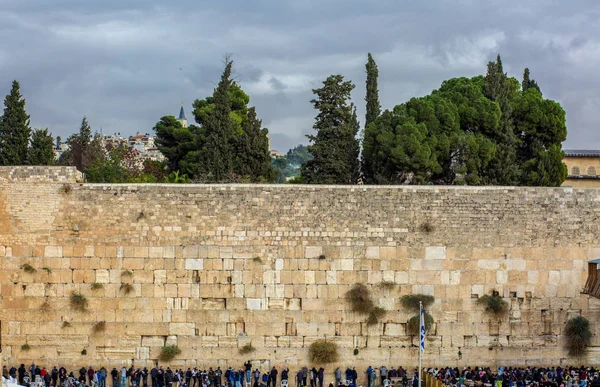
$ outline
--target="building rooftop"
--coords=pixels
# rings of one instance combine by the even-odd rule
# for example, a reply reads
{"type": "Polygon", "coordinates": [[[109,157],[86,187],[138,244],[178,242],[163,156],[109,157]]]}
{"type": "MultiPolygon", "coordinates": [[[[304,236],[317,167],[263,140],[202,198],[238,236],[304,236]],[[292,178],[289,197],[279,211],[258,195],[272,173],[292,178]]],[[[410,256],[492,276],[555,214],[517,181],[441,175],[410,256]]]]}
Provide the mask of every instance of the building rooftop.
{"type": "Polygon", "coordinates": [[[179,115],[178,119],[180,120],[185,119],[186,119],[185,115],[184,110],[183,104],[182,104],[179,115]]]}
{"type": "Polygon", "coordinates": [[[564,151],[566,157],[600,157],[600,150],[568,150],[566,149],[562,151],[564,151]]]}

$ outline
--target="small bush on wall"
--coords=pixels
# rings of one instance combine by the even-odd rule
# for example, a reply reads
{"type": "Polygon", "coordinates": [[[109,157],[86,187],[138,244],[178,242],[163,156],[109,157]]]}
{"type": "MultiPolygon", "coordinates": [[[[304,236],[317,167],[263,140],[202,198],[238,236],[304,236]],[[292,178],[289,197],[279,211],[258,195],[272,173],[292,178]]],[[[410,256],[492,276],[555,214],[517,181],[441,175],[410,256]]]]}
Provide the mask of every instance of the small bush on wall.
{"type": "Polygon", "coordinates": [[[585,355],[588,347],[591,343],[592,334],[590,330],[590,324],[588,320],[582,316],[578,316],[569,320],[568,319],[564,332],[565,347],[567,350],[570,357],[581,357],[585,355]]]}
{"type": "Polygon", "coordinates": [[[499,316],[505,314],[508,310],[508,303],[501,297],[497,291],[492,291],[492,295],[484,295],[478,299],[477,303],[485,306],[485,311],[499,316]]]}
{"type": "Polygon", "coordinates": [[[338,348],[336,343],[330,341],[322,340],[317,340],[310,345],[309,350],[309,357],[310,361],[314,364],[320,364],[335,363],[338,359],[338,348]]]}
{"type": "Polygon", "coordinates": [[[164,346],[161,350],[160,354],[159,355],[159,360],[165,362],[169,362],[174,359],[177,355],[181,354],[181,350],[175,345],[171,345],[169,346],[164,346]]]}

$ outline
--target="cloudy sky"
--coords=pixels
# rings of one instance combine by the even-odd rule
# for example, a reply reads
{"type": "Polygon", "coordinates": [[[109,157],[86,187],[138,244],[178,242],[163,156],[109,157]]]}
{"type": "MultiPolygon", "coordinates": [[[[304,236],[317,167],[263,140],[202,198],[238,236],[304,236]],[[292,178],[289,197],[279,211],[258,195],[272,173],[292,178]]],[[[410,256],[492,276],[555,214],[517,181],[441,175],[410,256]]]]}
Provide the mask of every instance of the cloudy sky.
{"type": "Polygon", "coordinates": [[[358,104],[360,117],[364,117],[364,65],[368,51],[374,55],[380,70],[380,97],[384,108],[390,108],[414,96],[426,95],[448,77],[484,74],[486,62],[501,52],[506,72],[520,79],[523,68],[527,65],[547,98],[559,101],[567,112],[568,134],[565,148],[600,148],[600,35],[600,0],[219,0],[0,0],[0,96],[8,93],[12,79],[20,80],[33,127],[45,127],[64,138],[77,130],[83,115],[87,115],[93,129],[109,134],[149,133],[160,116],[177,114],[182,101],[190,121],[192,100],[210,95],[221,73],[223,53],[234,53],[235,76],[271,132],[272,147],[283,151],[305,140],[304,134],[310,133],[315,113],[310,103],[312,92],[329,74],[340,73],[357,84],[352,99],[358,104]]]}

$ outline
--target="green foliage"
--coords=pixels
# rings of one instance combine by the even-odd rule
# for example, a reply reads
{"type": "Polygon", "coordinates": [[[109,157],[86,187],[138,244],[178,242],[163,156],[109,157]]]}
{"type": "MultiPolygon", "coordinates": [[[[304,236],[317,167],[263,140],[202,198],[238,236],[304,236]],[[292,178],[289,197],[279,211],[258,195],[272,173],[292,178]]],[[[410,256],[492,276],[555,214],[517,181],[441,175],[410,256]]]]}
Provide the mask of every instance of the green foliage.
{"type": "Polygon", "coordinates": [[[258,119],[255,108],[251,107],[242,121],[242,130],[241,134],[235,137],[233,141],[235,154],[234,163],[234,171],[236,175],[243,177],[252,182],[270,182],[274,181],[275,173],[271,163],[271,159],[268,144],[268,130],[262,127],[262,121],[258,119]]]}
{"type": "Polygon", "coordinates": [[[167,164],[169,171],[180,171],[186,174],[198,169],[196,157],[199,147],[201,147],[205,139],[203,132],[199,127],[192,125],[186,128],[173,116],[164,116],[158,122],[153,129],[156,134],[155,142],[158,148],[168,161],[167,164]]]}
{"type": "Polygon", "coordinates": [[[289,149],[285,157],[291,165],[299,166],[303,164],[307,161],[313,158],[308,149],[305,145],[297,145],[296,147],[289,149]]]}
{"type": "Polygon", "coordinates": [[[522,85],[522,91],[525,91],[531,88],[532,88],[536,89],[541,95],[541,91],[535,80],[531,79],[530,78],[530,71],[527,67],[524,70],[522,85]]]}
{"type": "Polygon", "coordinates": [[[44,270],[47,274],[51,274],[52,273],[52,269],[48,267],[43,267],[42,270],[44,270]]]}
{"type": "Polygon", "coordinates": [[[73,165],[80,171],[84,172],[90,165],[105,157],[106,152],[101,138],[98,134],[92,140],[92,132],[86,116],[84,116],[81,123],[78,133],[71,136],[67,139],[67,143],[70,149],[69,152],[65,152],[63,159],[58,161],[62,164],[73,165]]]}
{"type": "Polygon", "coordinates": [[[356,284],[347,292],[346,297],[351,306],[351,310],[363,314],[369,314],[374,307],[374,303],[371,298],[371,294],[369,290],[365,285],[361,284],[356,284]]]}
{"type": "Polygon", "coordinates": [[[25,110],[25,100],[20,93],[20,87],[19,82],[13,81],[11,90],[4,100],[4,109],[3,114],[0,118],[0,165],[25,165],[27,161],[29,139],[31,132],[29,116],[25,110]]]}
{"type": "Polygon", "coordinates": [[[231,179],[233,174],[233,150],[232,141],[235,136],[235,125],[234,120],[230,117],[231,109],[231,102],[229,98],[229,92],[232,85],[232,80],[230,79],[232,68],[232,62],[227,58],[221,79],[213,95],[214,108],[202,125],[206,137],[206,141],[199,153],[198,158],[199,163],[197,172],[193,176],[198,177],[207,182],[222,182],[231,179]]]}
{"type": "Polygon", "coordinates": [[[378,68],[371,54],[369,52],[367,64],[365,65],[367,74],[366,81],[366,95],[365,99],[366,103],[365,129],[372,122],[378,118],[381,112],[381,106],[379,102],[378,89],[378,68]]]}
{"type": "MultiPolygon", "coordinates": [[[[408,320],[407,327],[407,333],[410,335],[414,335],[419,334],[420,326],[420,317],[421,316],[417,315],[412,317],[408,320]]],[[[426,331],[429,331],[433,325],[434,320],[432,316],[428,312],[424,312],[424,319],[425,327],[426,331]]]]}
{"type": "Polygon", "coordinates": [[[424,309],[426,309],[434,303],[435,299],[432,295],[416,294],[412,294],[410,295],[406,295],[402,296],[400,300],[403,307],[408,310],[414,312],[420,312],[420,301],[422,304],[424,309]]]}
{"type": "Polygon", "coordinates": [[[31,347],[30,345],[26,343],[27,344],[22,345],[21,348],[22,351],[28,351],[32,348],[31,347]]]}
{"type": "Polygon", "coordinates": [[[354,356],[357,356],[359,353],[358,347],[357,349],[356,347],[353,351],[354,356]]]}
{"type": "Polygon", "coordinates": [[[499,56],[496,61],[488,63],[487,75],[470,78],[455,78],[444,81],[439,89],[422,98],[414,98],[385,112],[365,129],[363,144],[363,172],[367,182],[378,184],[450,184],[560,186],[566,177],[567,172],[563,162],[562,142],[566,139],[565,113],[558,103],[543,99],[538,85],[529,78],[529,70],[525,71],[523,83],[504,74],[501,60],[499,56]]]}
{"type": "Polygon", "coordinates": [[[253,257],[253,262],[257,263],[262,264],[263,262],[261,258],[257,256],[258,257],[253,257]]]}
{"type": "Polygon", "coordinates": [[[248,343],[239,349],[239,354],[244,355],[249,354],[255,351],[255,349],[252,345],[251,343],[248,343]]]}
{"type": "Polygon", "coordinates": [[[68,183],[63,183],[60,190],[63,194],[69,194],[72,190],[72,188],[70,184],[68,183]]]}
{"type": "MultiPolygon", "coordinates": [[[[139,172],[136,159],[134,152],[129,150],[126,146],[122,145],[111,149],[107,154],[102,150],[97,151],[101,154],[91,160],[83,165],[88,165],[85,169],[86,178],[89,183],[127,183],[132,182],[139,172]]],[[[99,135],[96,135],[90,144],[90,149],[99,149],[104,147],[101,144],[102,140],[99,135]]],[[[93,157],[89,153],[87,157],[93,157]]]]}
{"type": "Polygon", "coordinates": [[[311,101],[318,112],[313,128],[317,131],[316,135],[307,135],[312,144],[307,147],[313,158],[302,165],[301,174],[303,182],[310,184],[352,184],[357,181],[359,172],[358,158],[359,154],[359,143],[356,137],[359,129],[355,108],[349,101],[354,85],[349,81],[345,81],[342,75],[331,75],[323,83],[323,87],[312,91],[317,97],[311,101]]]}
{"type": "Polygon", "coordinates": [[[386,310],[380,307],[375,307],[370,310],[367,320],[367,325],[372,325],[377,324],[382,317],[386,314],[386,310]]]}
{"type": "Polygon", "coordinates": [[[92,329],[95,334],[103,332],[106,330],[106,323],[105,321],[101,321],[94,324],[92,329]]]}
{"type": "Polygon", "coordinates": [[[68,328],[72,327],[72,324],[70,322],[66,321],[64,321],[62,325],[62,329],[68,328]]]}
{"type": "Polygon", "coordinates": [[[158,359],[161,361],[165,362],[169,362],[174,359],[177,355],[181,354],[181,350],[175,345],[170,345],[162,347],[158,359]]]}
{"type": "Polygon", "coordinates": [[[53,148],[54,141],[51,134],[48,131],[48,129],[37,129],[32,132],[31,145],[28,151],[27,161],[29,165],[51,165],[55,164],[55,158],[53,148]]]}
{"type": "Polygon", "coordinates": [[[22,267],[23,271],[25,271],[27,273],[35,273],[36,271],[36,269],[28,263],[24,263],[22,267]]]}
{"type": "Polygon", "coordinates": [[[81,355],[85,356],[86,354],[87,356],[87,351],[88,350],[84,349],[81,351],[81,355]]]}
{"type": "Polygon", "coordinates": [[[92,282],[91,289],[94,290],[98,290],[103,289],[104,285],[100,283],[95,283],[97,282],[93,283],[92,282]]]}
{"type": "Polygon", "coordinates": [[[231,79],[232,61],[226,60],[225,68],[218,86],[214,91],[213,95],[202,100],[198,99],[193,104],[193,112],[197,124],[184,128],[180,122],[172,116],[162,117],[155,127],[157,148],[164,154],[168,161],[168,171],[173,172],[178,171],[196,182],[274,182],[274,172],[271,166],[271,160],[268,147],[268,130],[262,127],[262,121],[257,118],[256,108],[247,106],[251,98],[231,79]]]}
{"type": "Polygon", "coordinates": [[[174,171],[165,177],[165,181],[166,183],[177,184],[186,184],[191,183],[191,181],[186,174],[179,174],[179,171],[174,171]]]}
{"type": "Polygon", "coordinates": [[[485,311],[496,315],[500,315],[505,314],[508,310],[508,303],[500,297],[499,292],[493,291],[491,295],[485,295],[479,298],[477,301],[478,304],[485,306],[485,311]]]}
{"type": "Polygon", "coordinates": [[[83,312],[87,310],[88,305],[88,301],[86,297],[77,292],[73,292],[70,297],[70,302],[71,308],[77,311],[83,312]]]}
{"type": "MultiPolygon", "coordinates": [[[[271,164],[275,173],[275,182],[280,183],[284,183],[288,182],[294,178],[300,178],[300,173],[301,165],[307,161],[312,159],[312,155],[308,151],[307,147],[303,145],[299,145],[294,148],[290,149],[285,156],[277,157],[272,159],[271,164]]],[[[301,184],[297,180],[295,184],[301,184]]]]}
{"type": "Polygon", "coordinates": [[[301,175],[299,175],[287,181],[288,184],[304,184],[303,180],[301,175]]]}
{"type": "Polygon", "coordinates": [[[336,343],[322,339],[321,340],[317,340],[312,343],[309,348],[309,357],[310,361],[314,364],[324,364],[333,363],[338,360],[338,348],[336,343]]]}
{"type": "Polygon", "coordinates": [[[134,288],[132,284],[126,283],[122,283],[120,286],[120,291],[121,291],[126,295],[127,295],[131,294],[134,290],[134,288]]]}
{"type": "Polygon", "coordinates": [[[568,351],[569,356],[574,357],[581,357],[586,354],[588,346],[591,344],[592,333],[590,330],[590,324],[588,320],[582,316],[578,316],[571,319],[567,322],[564,332],[565,347],[568,351]]]}

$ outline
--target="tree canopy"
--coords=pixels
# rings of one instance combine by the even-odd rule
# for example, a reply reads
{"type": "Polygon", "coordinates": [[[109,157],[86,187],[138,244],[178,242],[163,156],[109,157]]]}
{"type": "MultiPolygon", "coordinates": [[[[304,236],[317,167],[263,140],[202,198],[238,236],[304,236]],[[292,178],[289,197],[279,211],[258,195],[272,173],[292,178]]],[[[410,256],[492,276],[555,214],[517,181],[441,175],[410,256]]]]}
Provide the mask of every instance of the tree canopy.
{"type": "Polygon", "coordinates": [[[422,98],[414,98],[385,112],[366,128],[363,144],[363,172],[368,182],[376,184],[421,184],[526,185],[559,186],[566,177],[566,167],[562,162],[563,154],[561,144],[566,138],[565,112],[558,103],[543,98],[535,81],[530,80],[528,70],[522,83],[504,74],[501,60],[498,55],[497,61],[488,63],[487,75],[470,78],[455,78],[444,81],[439,89],[422,98]]]}
{"type": "Polygon", "coordinates": [[[268,130],[262,127],[262,121],[258,118],[256,108],[248,106],[250,99],[240,86],[231,80],[231,75],[233,62],[226,60],[225,67],[219,83],[212,96],[196,100],[193,104],[193,113],[197,124],[184,128],[178,120],[171,116],[162,117],[155,127],[157,148],[164,154],[168,161],[168,169],[173,172],[177,171],[190,177],[199,182],[274,182],[274,173],[268,147],[268,130]]]}

